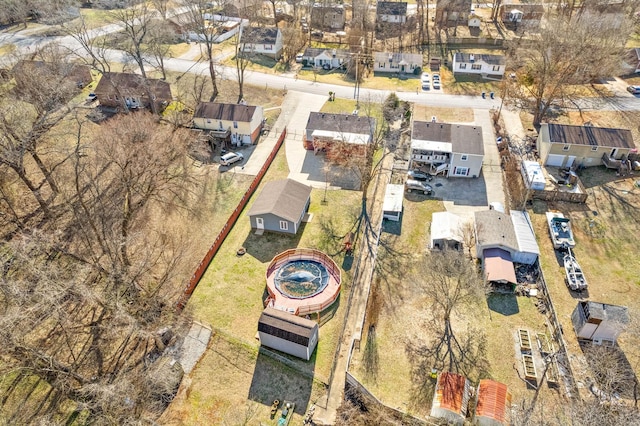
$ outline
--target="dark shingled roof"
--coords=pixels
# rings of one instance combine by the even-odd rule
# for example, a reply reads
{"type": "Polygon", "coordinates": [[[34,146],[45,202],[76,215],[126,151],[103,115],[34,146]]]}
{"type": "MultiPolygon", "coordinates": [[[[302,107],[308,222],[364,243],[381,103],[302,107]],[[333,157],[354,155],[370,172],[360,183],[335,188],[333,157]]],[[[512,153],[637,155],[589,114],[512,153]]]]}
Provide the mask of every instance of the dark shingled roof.
{"type": "MultiPolygon", "coordinates": [[[[130,73],[124,73],[108,72],[103,74],[94,92],[100,97],[102,95],[119,95],[114,86],[117,87],[122,96],[137,96],[143,98],[147,96],[147,91],[144,85],[144,79],[141,75],[130,73]]],[[[157,99],[169,102],[172,100],[172,96],[169,83],[158,79],[152,79],[148,78],[147,81],[151,92],[157,99]]]]}
{"type": "Polygon", "coordinates": [[[258,331],[262,332],[302,345],[307,346],[311,337],[312,337],[318,326],[316,322],[279,310],[273,308],[267,307],[261,314],[258,324],[258,331]]]}
{"type": "Polygon", "coordinates": [[[626,129],[606,128],[587,126],[566,125],[554,124],[547,124],[549,132],[549,140],[551,143],[584,145],[599,146],[617,148],[635,148],[631,131],[626,129]]]}
{"type": "Polygon", "coordinates": [[[256,106],[252,106],[237,104],[229,104],[209,102],[201,102],[198,105],[194,113],[194,118],[202,118],[233,121],[240,122],[250,122],[256,110],[256,106]]]}
{"type": "Polygon", "coordinates": [[[481,247],[490,246],[502,246],[514,250],[518,250],[518,245],[516,235],[510,215],[494,210],[475,211],[475,218],[477,241],[481,247]]]}
{"type": "Polygon", "coordinates": [[[484,151],[482,129],[480,126],[476,126],[418,121],[413,122],[412,139],[419,140],[439,142],[448,142],[452,144],[452,152],[457,153],[483,155],[484,151]]]}
{"type": "Polygon", "coordinates": [[[266,184],[249,211],[247,215],[252,216],[266,214],[272,214],[292,222],[296,222],[300,217],[305,208],[311,193],[311,187],[290,179],[271,181],[266,184]]]}
{"type": "Polygon", "coordinates": [[[242,30],[241,43],[260,44],[275,44],[277,39],[278,32],[278,28],[258,27],[246,27],[242,30]]]}
{"type": "Polygon", "coordinates": [[[471,56],[475,57],[473,62],[482,62],[493,65],[505,65],[506,60],[504,55],[479,54],[467,53],[462,53],[460,52],[455,54],[455,61],[461,63],[471,63],[471,56]]]}
{"type": "Polygon", "coordinates": [[[377,9],[376,11],[377,15],[398,15],[402,16],[407,14],[407,7],[408,3],[404,2],[380,2],[380,0],[377,4],[377,9]]]}
{"type": "Polygon", "coordinates": [[[359,134],[372,134],[376,125],[376,118],[356,116],[348,114],[335,114],[316,112],[311,112],[306,127],[307,130],[319,130],[359,134]]]}

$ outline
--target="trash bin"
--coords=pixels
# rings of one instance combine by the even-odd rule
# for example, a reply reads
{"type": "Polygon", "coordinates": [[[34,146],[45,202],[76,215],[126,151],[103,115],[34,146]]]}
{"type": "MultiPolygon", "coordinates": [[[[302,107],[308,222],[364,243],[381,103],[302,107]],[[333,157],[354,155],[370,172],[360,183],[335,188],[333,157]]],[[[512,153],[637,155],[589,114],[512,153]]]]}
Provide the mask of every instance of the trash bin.
{"type": "Polygon", "coordinates": [[[493,99],[494,99],[494,92],[490,92],[490,98],[493,99]]]}
{"type": "Polygon", "coordinates": [[[484,100],[486,97],[486,93],[484,92],[482,92],[482,95],[481,95],[484,100]]]}

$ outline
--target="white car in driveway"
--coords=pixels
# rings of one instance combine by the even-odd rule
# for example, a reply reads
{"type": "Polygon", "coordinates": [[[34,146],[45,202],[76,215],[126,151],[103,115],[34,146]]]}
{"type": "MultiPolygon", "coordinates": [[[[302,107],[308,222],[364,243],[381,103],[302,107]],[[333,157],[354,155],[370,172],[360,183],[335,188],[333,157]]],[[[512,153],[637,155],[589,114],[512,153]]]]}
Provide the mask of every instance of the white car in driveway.
{"type": "Polygon", "coordinates": [[[241,162],[244,158],[242,154],[240,153],[235,152],[231,152],[226,154],[225,154],[221,157],[220,164],[223,166],[230,166],[233,164],[237,162],[241,162]]]}
{"type": "Polygon", "coordinates": [[[421,76],[421,85],[423,90],[430,90],[430,80],[431,82],[430,74],[426,72],[423,72],[421,76]]]}

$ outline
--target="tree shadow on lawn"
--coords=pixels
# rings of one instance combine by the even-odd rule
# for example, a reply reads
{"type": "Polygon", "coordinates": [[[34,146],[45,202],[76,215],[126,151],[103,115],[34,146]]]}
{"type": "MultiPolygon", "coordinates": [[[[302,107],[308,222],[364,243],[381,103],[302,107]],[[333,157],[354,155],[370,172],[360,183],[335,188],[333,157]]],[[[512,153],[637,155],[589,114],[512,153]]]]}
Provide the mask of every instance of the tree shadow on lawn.
{"type": "MultiPolygon", "coordinates": [[[[294,412],[300,415],[304,415],[310,400],[312,392],[313,379],[304,375],[290,367],[261,352],[256,359],[251,385],[249,390],[248,399],[271,407],[275,399],[280,401],[280,406],[276,417],[280,416],[284,401],[295,402],[294,412]]],[[[317,349],[310,360],[305,363],[312,375],[313,373],[317,349]]],[[[284,354],[275,351],[276,356],[280,355],[286,358],[284,354]]]]}
{"type": "Polygon", "coordinates": [[[506,316],[514,315],[520,313],[517,298],[515,294],[492,294],[487,297],[487,303],[488,307],[491,311],[499,313],[506,316]]]}

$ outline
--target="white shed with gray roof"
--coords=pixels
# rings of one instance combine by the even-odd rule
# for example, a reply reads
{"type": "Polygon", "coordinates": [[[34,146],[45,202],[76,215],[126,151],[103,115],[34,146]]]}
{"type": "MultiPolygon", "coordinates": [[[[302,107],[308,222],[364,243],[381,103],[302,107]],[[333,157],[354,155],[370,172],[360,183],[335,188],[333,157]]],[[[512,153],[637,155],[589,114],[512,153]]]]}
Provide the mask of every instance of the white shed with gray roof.
{"type": "Polygon", "coordinates": [[[383,218],[394,221],[399,221],[403,209],[404,189],[404,185],[392,184],[388,184],[386,188],[385,196],[383,204],[383,218]]]}

